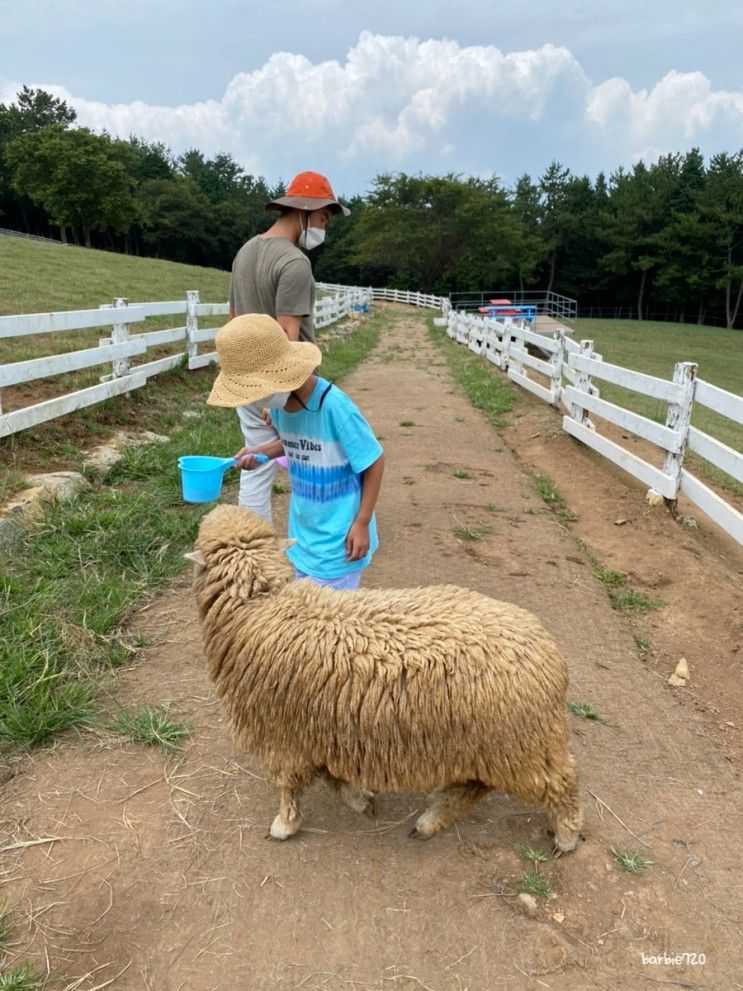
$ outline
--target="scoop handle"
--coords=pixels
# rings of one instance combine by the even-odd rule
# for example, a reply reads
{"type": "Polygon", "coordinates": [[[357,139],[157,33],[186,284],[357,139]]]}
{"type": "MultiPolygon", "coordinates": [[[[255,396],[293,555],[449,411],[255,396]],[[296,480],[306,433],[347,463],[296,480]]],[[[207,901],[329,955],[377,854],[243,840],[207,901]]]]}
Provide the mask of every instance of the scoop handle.
{"type": "MultiPolygon", "coordinates": [[[[267,463],[270,459],[267,455],[259,453],[254,453],[253,456],[258,464],[263,464],[267,463]]],[[[233,458],[225,461],[224,469],[235,467],[238,459],[233,458]]]]}

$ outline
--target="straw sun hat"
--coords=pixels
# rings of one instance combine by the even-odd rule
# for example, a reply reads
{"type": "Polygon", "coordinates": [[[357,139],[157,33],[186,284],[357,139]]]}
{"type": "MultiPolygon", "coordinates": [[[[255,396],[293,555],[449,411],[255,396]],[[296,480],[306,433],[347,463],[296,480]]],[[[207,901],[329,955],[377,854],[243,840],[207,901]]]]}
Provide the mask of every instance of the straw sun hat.
{"type": "Polygon", "coordinates": [[[216,335],[216,348],[219,356],[220,370],[207,401],[211,406],[236,407],[254,403],[274,393],[289,392],[303,384],[321,362],[322,354],[317,346],[308,342],[290,342],[276,320],[266,314],[250,314],[236,317],[228,322],[216,335]]]}

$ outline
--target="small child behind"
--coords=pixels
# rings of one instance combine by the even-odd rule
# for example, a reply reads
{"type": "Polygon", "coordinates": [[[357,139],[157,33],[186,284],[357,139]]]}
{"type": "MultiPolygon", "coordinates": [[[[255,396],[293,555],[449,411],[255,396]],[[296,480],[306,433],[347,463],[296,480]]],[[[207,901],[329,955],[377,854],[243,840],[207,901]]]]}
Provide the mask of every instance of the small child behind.
{"type": "Polygon", "coordinates": [[[252,314],[234,318],[221,329],[215,338],[221,368],[207,402],[213,405],[233,407],[262,401],[269,410],[278,439],[237,452],[238,466],[248,471],[257,464],[254,455],[261,453],[273,458],[286,454],[292,489],[289,508],[288,536],[296,541],[286,552],[298,578],[309,577],[315,582],[338,589],[357,589],[363,569],[368,566],[379,543],[374,512],[384,470],[384,456],[380,443],[354,403],[343,391],[314,373],[323,355],[313,343],[289,341],[280,325],[268,315],[252,314]]]}

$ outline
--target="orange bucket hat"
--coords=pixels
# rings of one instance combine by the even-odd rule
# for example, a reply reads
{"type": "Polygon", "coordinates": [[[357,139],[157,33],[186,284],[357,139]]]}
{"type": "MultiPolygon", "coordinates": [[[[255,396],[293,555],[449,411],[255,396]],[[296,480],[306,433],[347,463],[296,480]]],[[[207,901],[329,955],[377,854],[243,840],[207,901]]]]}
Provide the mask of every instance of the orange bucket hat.
{"type": "Polygon", "coordinates": [[[319,173],[310,171],[304,171],[293,178],[284,196],[267,203],[265,207],[266,211],[279,210],[284,206],[301,210],[313,211],[328,207],[335,213],[341,213],[345,216],[350,215],[350,210],[338,202],[328,179],[319,173]]]}

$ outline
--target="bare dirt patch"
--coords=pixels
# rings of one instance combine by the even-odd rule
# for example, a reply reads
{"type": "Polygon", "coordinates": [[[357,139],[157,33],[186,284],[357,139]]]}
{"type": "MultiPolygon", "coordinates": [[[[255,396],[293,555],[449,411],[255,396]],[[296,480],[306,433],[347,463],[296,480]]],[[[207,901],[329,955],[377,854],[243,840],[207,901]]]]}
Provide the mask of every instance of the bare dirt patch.
{"type": "Polygon", "coordinates": [[[607,722],[572,721],[585,806],[585,840],[575,853],[540,867],[552,892],[529,918],[516,897],[527,864],[517,853],[524,843],[547,849],[543,816],[500,795],[490,795],[466,820],[425,845],[406,837],[422,796],[380,796],[376,822],[354,815],[320,786],[307,795],[305,828],[294,841],[277,846],[263,838],[276,806],[275,790],[252,758],[232,746],[205,675],[193,606],[186,578],[134,618],[134,626],[153,641],[108,687],[125,706],[167,702],[193,732],[180,754],[169,758],[97,730],[23,759],[4,788],[0,847],[44,840],[0,853],[0,869],[18,925],[12,955],[52,968],[52,987],[108,985],[117,991],[299,990],[486,991],[493,989],[632,989],[658,986],[725,989],[741,987],[740,782],[725,731],[715,729],[710,704],[738,726],[742,714],[732,692],[735,654],[715,669],[720,685],[702,679],[711,654],[732,649],[740,560],[705,527],[688,534],[656,510],[648,516],[641,494],[608,475],[567,438],[544,433],[554,419],[528,401],[504,437],[522,454],[518,459],[453,384],[418,315],[403,310],[370,359],[344,383],[384,440],[388,466],[379,511],[381,549],[364,582],[372,586],[460,583],[533,610],[556,636],[571,666],[571,700],[591,703],[607,722]],[[612,607],[575,537],[578,533],[607,567],[623,570],[670,603],[636,627],[612,607]],[[554,478],[580,519],[570,531],[539,501],[530,474],[531,463],[554,478]],[[699,705],[664,682],[665,665],[679,654],[687,656],[699,705]],[[640,877],[622,872],[609,848],[640,850],[652,864],[640,877]],[[642,963],[685,952],[705,955],[705,963],[642,963]],[[641,660],[635,639],[641,629],[654,642],[650,660],[641,660]],[[457,535],[458,525],[482,530],[482,538],[470,542],[457,535]]]}

